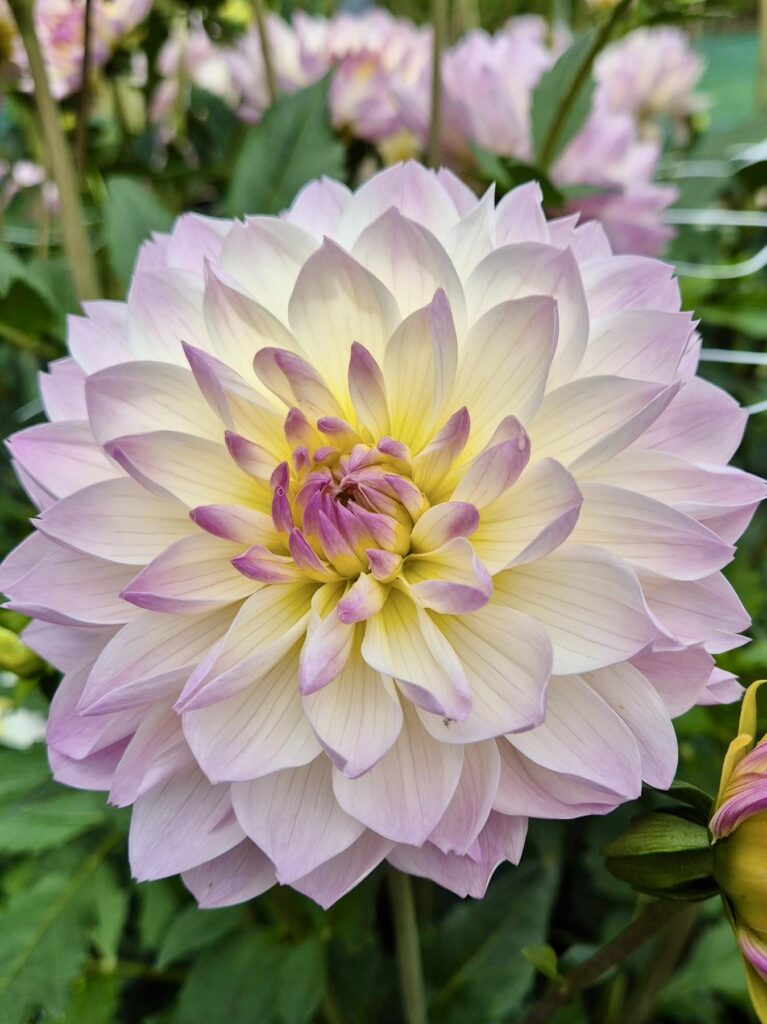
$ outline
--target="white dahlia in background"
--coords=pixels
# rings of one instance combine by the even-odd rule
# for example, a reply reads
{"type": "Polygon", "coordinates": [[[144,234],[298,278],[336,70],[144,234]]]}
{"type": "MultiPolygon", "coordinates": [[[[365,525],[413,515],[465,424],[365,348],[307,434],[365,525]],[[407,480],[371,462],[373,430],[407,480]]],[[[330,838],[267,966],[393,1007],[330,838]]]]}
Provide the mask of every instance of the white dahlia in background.
{"type": "Polygon", "coordinates": [[[69,785],[108,790],[113,804],[133,806],[129,856],[137,879],[181,874],[203,907],[244,901],[280,881],[329,906],[383,860],[463,894],[482,895],[497,864],[521,856],[528,816],[558,819],[605,812],[639,794],[642,781],[665,788],[675,774],[676,746],[671,719],[699,701],[735,698],[738,684],[713,668],[711,653],[739,644],[748,617],[720,572],[764,491],[760,481],[726,465],[742,435],[746,415],[728,395],[696,377],[694,321],[683,312],[669,266],[648,259],[613,256],[598,225],[544,220],[536,185],[479,201],[454,176],[409,164],[376,175],[355,193],[328,179],[307,186],[286,215],[226,223],[189,214],[143,249],[126,303],[93,302],[70,326],[70,357],[56,362],[40,382],[50,422],[21,432],[9,444],[20,475],[41,510],[36,532],[5,561],[1,583],[14,608],[34,617],[24,640],[66,673],[51,707],[48,740],[54,775],[69,785]]]}

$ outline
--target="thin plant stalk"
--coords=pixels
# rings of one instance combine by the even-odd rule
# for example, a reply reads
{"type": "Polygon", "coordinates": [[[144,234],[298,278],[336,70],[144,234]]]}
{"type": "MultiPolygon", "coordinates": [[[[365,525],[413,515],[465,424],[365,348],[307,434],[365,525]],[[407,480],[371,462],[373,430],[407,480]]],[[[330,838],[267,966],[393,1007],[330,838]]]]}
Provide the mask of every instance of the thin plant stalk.
{"type": "Polygon", "coordinates": [[[442,101],[443,97],[442,78],[442,57],[446,44],[448,25],[448,0],[432,0],[432,19],[433,41],[429,131],[427,153],[427,164],[433,168],[440,167],[442,153],[441,139],[442,129],[442,101]]]}
{"type": "Polygon", "coordinates": [[[74,161],[59,120],[58,110],[50,89],[41,49],[34,25],[32,4],[25,0],[8,0],[26,53],[34,87],[34,94],[42,136],[47,149],[53,178],[58,188],[63,242],[77,296],[81,301],[97,297],[99,290],[96,265],[88,242],[74,161]]]}
{"type": "Polygon", "coordinates": [[[652,1018],[659,993],[671,977],[678,962],[688,945],[697,920],[699,908],[695,903],[685,905],[681,913],[677,914],[669,926],[658,939],[650,961],[649,969],[639,981],[629,1004],[626,1008],[622,1024],[651,1024],[652,1018]]]}
{"type": "Polygon", "coordinates": [[[395,934],[396,950],[404,1010],[404,1019],[407,1024],[427,1024],[426,1002],[422,966],[420,944],[411,878],[405,874],[390,868],[389,873],[389,889],[395,934]]]}
{"type": "Polygon", "coordinates": [[[604,945],[588,960],[565,977],[561,983],[546,994],[518,1024],[545,1024],[558,1012],[585,989],[598,980],[610,969],[622,963],[634,952],[673,921],[679,913],[688,907],[685,903],[660,900],[649,906],[645,913],[631,921],[617,936],[604,945]]]}
{"type": "Polygon", "coordinates": [[[271,103],[274,103],[277,96],[277,87],[266,18],[264,6],[264,0],[254,0],[254,8],[258,33],[263,60],[267,88],[271,103]]]}
{"type": "Polygon", "coordinates": [[[76,164],[81,176],[84,174],[86,159],[87,127],[90,110],[90,79],[92,47],[93,0],[86,0],[85,4],[83,22],[83,51],[81,69],[81,77],[78,103],[75,142],[75,154],[76,164]]]}
{"type": "Polygon", "coordinates": [[[579,96],[587,81],[595,59],[609,41],[616,26],[630,6],[633,0],[620,0],[600,28],[586,54],[574,78],[569,92],[564,96],[541,147],[539,163],[540,169],[546,173],[558,151],[557,144],[570,114],[579,96]]]}
{"type": "Polygon", "coordinates": [[[757,84],[756,89],[757,107],[761,110],[767,110],[767,0],[760,0],[759,9],[759,60],[757,74],[757,84]]]}

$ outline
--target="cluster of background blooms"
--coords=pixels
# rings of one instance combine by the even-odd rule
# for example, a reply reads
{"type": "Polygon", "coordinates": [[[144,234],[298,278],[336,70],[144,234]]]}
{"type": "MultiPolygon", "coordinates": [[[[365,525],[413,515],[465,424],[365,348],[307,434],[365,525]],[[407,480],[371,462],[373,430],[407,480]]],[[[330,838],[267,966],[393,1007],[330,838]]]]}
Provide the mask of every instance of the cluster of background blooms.
{"type": "Polygon", "coordinates": [[[329,180],[309,184],[286,215],[231,222],[189,216],[143,249],[126,303],[94,303],[70,326],[69,355],[41,379],[49,422],[20,432],[9,443],[19,474],[40,509],[36,532],[5,560],[0,583],[16,610],[34,618],[25,641],[66,674],[52,703],[48,739],[55,776],[75,786],[109,790],[113,803],[133,806],[129,856],[138,879],[179,873],[205,907],[243,901],[280,881],[330,905],[383,860],[464,894],[482,895],[498,862],[519,860],[528,819],[602,814],[639,795],[642,781],[667,788],[677,765],[672,719],[697,703],[735,699],[741,687],[713,665],[712,654],[738,645],[749,618],[720,572],[765,490],[761,481],[726,465],[742,436],[746,415],[725,393],[695,376],[699,343],[668,266],[642,257],[614,256],[600,227],[544,218],[536,184],[479,200],[455,176],[409,163],[377,174],[355,193],[329,180]]]}
{"type": "MultiPolygon", "coordinates": [[[[34,7],[36,27],[47,69],[53,95],[59,100],[79,89],[81,83],[84,28],[85,0],[35,0],[34,7]]],[[[146,17],[152,5],[152,0],[101,0],[93,4],[92,35],[92,67],[98,68],[104,65],[121,39],[146,17]]],[[[32,89],[32,84],[27,65],[26,55],[20,40],[14,34],[10,58],[19,75],[21,88],[32,89]]],[[[5,0],[0,0],[0,21],[13,25],[13,20],[5,0]]]]}
{"type": "MultiPolygon", "coordinates": [[[[601,191],[587,199],[570,200],[567,207],[603,221],[615,251],[657,253],[670,234],[661,217],[675,195],[674,189],[654,184],[659,159],[661,122],[668,119],[680,132],[700,104],[693,92],[703,69],[682,30],[666,27],[636,31],[607,48],[596,61],[593,113],[550,171],[556,186],[593,186],[601,191]]],[[[377,9],[361,14],[340,13],[329,20],[298,13],[290,25],[273,15],[268,22],[268,32],[279,91],[295,91],[332,70],[331,111],[336,128],[376,145],[386,162],[417,154],[426,147],[429,119],[431,56],[431,30],[377,9]]],[[[443,159],[464,177],[474,168],[473,145],[527,163],[532,162],[531,95],[538,81],[568,44],[567,32],[557,30],[551,39],[544,21],[531,15],[511,19],[495,35],[473,30],[446,51],[443,66],[443,159]]],[[[207,89],[236,106],[244,120],[256,121],[270,104],[260,40],[254,27],[235,46],[217,47],[198,24],[192,31],[181,25],[160,56],[159,70],[166,76],[154,99],[153,116],[163,123],[182,78],[207,89]]]]}

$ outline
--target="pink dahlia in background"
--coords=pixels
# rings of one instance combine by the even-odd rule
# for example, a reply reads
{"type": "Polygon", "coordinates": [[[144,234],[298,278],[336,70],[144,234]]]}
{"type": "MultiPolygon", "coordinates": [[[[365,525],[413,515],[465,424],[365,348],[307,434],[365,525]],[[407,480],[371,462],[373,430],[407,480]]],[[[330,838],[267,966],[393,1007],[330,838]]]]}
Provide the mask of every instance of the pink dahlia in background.
{"type": "Polygon", "coordinates": [[[482,895],[496,866],[521,856],[528,817],[565,818],[608,811],[639,794],[642,781],[665,788],[675,774],[676,744],[671,719],[700,701],[735,699],[741,688],[713,666],[711,654],[740,644],[748,617],[720,572],[764,491],[761,481],[726,465],[742,435],[746,415],[726,393],[695,377],[698,343],[668,266],[648,259],[614,256],[598,225],[544,219],[536,185],[479,200],[451,174],[410,164],[382,171],[354,193],[329,179],[307,185],[286,215],[229,222],[188,215],[142,250],[126,303],[94,302],[70,325],[70,356],[53,364],[40,383],[50,421],[13,436],[10,452],[39,511],[35,533],[4,562],[1,584],[13,607],[33,617],[24,640],[65,673],[51,707],[48,741],[55,778],[74,786],[107,790],[114,805],[133,805],[129,858],[138,880],[180,874],[203,907],[244,901],[279,881],[329,906],[383,860],[463,894],[482,895]]]}
{"type": "Polygon", "coordinates": [[[552,179],[561,187],[592,186],[583,195],[569,201],[568,209],[589,220],[597,220],[607,235],[615,252],[654,255],[673,237],[673,229],[664,223],[664,212],[676,199],[677,191],[674,187],[655,183],[654,178],[660,158],[660,144],[655,140],[639,139],[633,119],[628,114],[612,114],[596,111],[560,155],[552,169],[552,179]]]}
{"type": "MultiPolygon", "coordinates": [[[[443,66],[442,144],[445,161],[461,175],[473,175],[475,158],[471,147],[478,146],[500,156],[527,163],[534,162],[531,118],[533,93],[540,80],[569,43],[563,31],[558,32],[550,46],[544,20],[530,15],[511,19],[494,35],[474,30],[446,51],[443,66]]],[[[549,171],[552,182],[561,188],[587,186],[587,197],[569,201],[567,209],[600,222],[615,252],[655,255],[673,233],[663,222],[663,214],[676,196],[675,189],[654,183],[660,156],[658,141],[641,139],[635,118],[627,113],[615,113],[601,97],[604,86],[598,87],[591,115],[549,171]]],[[[431,69],[428,61],[416,83],[393,81],[392,88],[398,100],[401,121],[425,148],[430,118],[429,84],[431,69]]]]}
{"type": "MultiPolygon", "coordinates": [[[[84,31],[85,0],[34,0],[35,22],[54,98],[61,99],[78,90],[81,84],[84,31]]],[[[106,63],[120,41],[148,15],[153,0],[96,0],[93,11],[91,43],[92,47],[91,66],[97,69],[106,63]]],[[[21,72],[21,87],[27,91],[33,89],[21,40],[15,37],[13,60],[21,72]]],[[[5,7],[5,0],[0,0],[0,6],[5,7]]]]}
{"type": "Polygon", "coordinates": [[[431,59],[431,28],[417,26],[408,19],[394,17],[387,10],[374,8],[361,13],[340,12],[330,20],[297,12],[293,20],[301,52],[302,64],[313,81],[333,69],[333,81],[330,94],[331,116],[334,125],[370,142],[391,144],[407,129],[396,91],[420,87],[423,71],[431,59]]]}
{"type": "Polygon", "coordinates": [[[657,123],[658,118],[667,117],[681,126],[688,117],[704,108],[703,99],[694,92],[704,72],[704,61],[693,50],[688,35],[681,29],[669,26],[637,29],[606,48],[597,59],[594,70],[597,87],[595,100],[597,108],[605,112],[630,114],[639,125],[643,133],[654,137],[659,131],[657,123]]]}

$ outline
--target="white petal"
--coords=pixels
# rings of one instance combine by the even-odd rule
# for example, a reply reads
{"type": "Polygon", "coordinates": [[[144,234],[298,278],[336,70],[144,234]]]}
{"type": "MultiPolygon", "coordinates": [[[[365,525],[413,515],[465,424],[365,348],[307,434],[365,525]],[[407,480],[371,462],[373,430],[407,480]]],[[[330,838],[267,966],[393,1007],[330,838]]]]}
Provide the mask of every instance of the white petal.
{"type": "Polygon", "coordinates": [[[215,609],[219,606],[242,600],[250,595],[256,587],[255,583],[242,575],[232,566],[231,559],[242,552],[242,546],[200,532],[176,542],[121,588],[121,596],[133,605],[155,611],[183,614],[215,609]]]}
{"type": "Polygon", "coordinates": [[[453,387],[457,361],[457,340],[451,309],[443,292],[437,292],[429,305],[411,314],[398,327],[387,344],[383,363],[392,434],[396,439],[404,441],[415,454],[431,439],[439,423],[444,419],[445,405],[453,387]]]}
{"type": "Polygon", "coordinates": [[[354,779],[347,778],[335,770],[333,777],[334,790],[340,804],[347,812],[382,836],[396,841],[418,845],[424,842],[444,813],[455,792],[462,769],[463,751],[461,746],[443,744],[431,738],[422,727],[413,710],[403,707],[405,721],[397,740],[385,756],[366,773],[354,779]]]}
{"type": "Polygon", "coordinates": [[[228,234],[221,253],[220,265],[223,270],[242,285],[259,304],[265,307],[283,323],[287,323],[287,308],[300,269],[318,246],[318,241],[297,226],[271,217],[250,217],[243,223],[235,223],[228,234]]]}
{"type": "Polygon", "coordinates": [[[530,242],[498,247],[480,263],[471,276],[466,286],[467,302],[471,319],[476,319],[493,306],[508,300],[543,294],[552,296],[558,303],[559,322],[557,351],[552,370],[552,384],[561,384],[570,378],[580,362],[586,347],[589,329],[589,313],[578,266],[571,252],[559,250],[551,246],[530,242]]]}
{"type": "Polygon", "coordinates": [[[601,483],[581,482],[580,486],[584,499],[579,518],[571,537],[572,542],[606,548],[638,569],[649,570],[671,578],[689,580],[702,578],[721,568],[731,560],[734,549],[697,521],[660,502],[628,490],[601,483]]]}
{"type": "Polygon", "coordinates": [[[242,903],[261,894],[275,884],[276,880],[273,866],[266,856],[249,840],[245,840],[227,852],[207,862],[183,872],[181,877],[184,883],[194,896],[201,909],[221,907],[242,903]]]}
{"type": "Polygon", "coordinates": [[[639,750],[643,780],[650,785],[662,789],[667,789],[673,780],[677,765],[677,742],[670,716],[660,696],[638,669],[627,663],[585,674],[582,678],[619,716],[632,732],[639,750]]]}
{"type": "Polygon", "coordinates": [[[292,585],[264,586],[243,603],[225,635],[198,665],[188,679],[177,705],[180,710],[193,710],[233,695],[250,685],[271,669],[304,634],[309,616],[310,604],[316,585],[292,585]]]}
{"type": "Polygon", "coordinates": [[[154,558],[175,541],[197,530],[182,505],[151,495],[128,477],[95,484],[59,501],[44,512],[37,524],[42,533],[72,548],[120,563],[142,565],[154,558]]]}
{"type": "Polygon", "coordinates": [[[545,707],[545,692],[552,666],[552,646],[542,626],[528,615],[493,602],[468,616],[442,616],[438,621],[440,630],[455,651],[470,684],[472,695],[472,711],[464,721],[451,721],[427,714],[420,715],[424,727],[435,737],[445,743],[470,743],[534,727],[542,721],[545,707]]]}
{"type": "Polygon", "coordinates": [[[383,674],[397,679],[408,698],[430,712],[452,718],[465,718],[471,707],[470,687],[455,653],[445,640],[426,611],[418,607],[404,594],[393,588],[385,605],[379,614],[367,620],[361,655],[370,666],[383,674]]]}
{"type": "Polygon", "coordinates": [[[381,360],[386,342],[400,318],[395,301],[385,286],[344,251],[326,239],[322,247],[304,263],[290,301],[289,312],[290,326],[309,359],[318,362],[333,393],[343,404],[347,391],[347,371],[352,342],[357,342],[367,348],[377,360],[381,360]]]}
{"type": "Polygon", "coordinates": [[[223,444],[173,431],[158,431],[115,439],[107,444],[107,450],[137,481],[161,497],[178,500],[189,508],[210,503],[249,505],[255,503],[264,504],[262,488],[236,465],[223,444]]]}
{"type": "Polygon", "coordinates": [[[184,734],[200,766],[211,781],[246,781],[288,768],[298,767],[310,763],[321,751],[304,714],[298,689],[298,656],[296,647],[273,666],[236,695],[199,709],[182,713],[184,734]]]}
{"type": "Polygon", "coordinates": [[[225,608],[215,612],[194,616],[161,615],[155,612],[142,612],[134,618],[104,647],[91,672],[81,704],[82,709],[94,713],[118,710],[147,703],[159,698],[175,696],[194,665],[224,634],[234,615],[234,609],[225,608]]]}
{"type": "Polygon", "coordinates": [[[228,786],[212,786],[197,768],[189,768],[137,799],[131,818],[129,855],[133,876],[140,881],[162,878],[196,866],[232,848],[243,839],[243,833],[233,815],[228,786]]]}
{"type": "Polygon", "coordinates": [[[87,378],[85,386],[89,420],[96,438],[101,445],[117,437],[161,430],[172,430],[220,441],[223,435],[223,425],[200,393],[193,375],[187,367],[151,362],[137,361],[107,368],[87,378]]]}
{"type": "Polygon", "coordinates": [[[549,297],[536,296],[493,305],[472,327],[461,350],[461,362],[455,385],[453,405],[467,405],[471,418],[470,452],[479,452],[487,442],[504,416],[513,415],[525,425],[531,421],[542,399],[557,342],[558,317],[556,303],[549,297]]]}
{"type": "Polygon", "coordinates": [[[560,674],[592,670],[622,661],[641,650],[659,634],[648,613],[636,575],[620,560],[604,551],[568,544],[541,561],[529,563],[494,577],[495,600],[534,617],[546,628],[554,649],[554,672],[560,674]]]}
{"type": "Polygon", "coordinates": [[[338,805],[331,782],[331,767],[329,759],[322,755],[305,767],[280,771],[249,782],[238,782],[231,787],[233,803],[239,822],[249,836],[267,854],[274,864],[279,881],[285,885],[303,876],[348,848],[364,831],[364,825],[348,814],[338,805]]]}
{"type": "Polygon", "coordinates": [[[607,376],[574,381],[546,395],[529,429],[534,460],[550,456],[567,466],[601,461],[621,451],[634,441],[658,418],[674,397],[677,387],[607,376]]]}
{"type": "Polygon", "coordinates": [[[428,304],[437,289],[442,289],[446,294],[460,331],[465,323],[465,302],[462,286],[453,263],[438,240],[425,228],[404,216],[397,208],[391,207],[360,234],[351,250],[353,257],[383,283],[394,297],[403,317],[428,304]]]}
{"type": "Polygon", "coordinates": [[[545,721],[534,730],[507,737],[507,741],[529,759],[547,769],[602,786],[625,799],[637,798],[641,790],[641,767],[639,749],[628,727],[600,696],[577,676],[552,677],[549,685],[545,721]]]}
{"type": "Polygon", "coordinates": [[[327,686],[303,699],[304,709],[318,738],[338,769],[351,778],[364,773],[388,751],[398,736],[402,725],[402,712],[398,695],[391,679],[370,668],[363,659],[358,643],[340,675],[327,686]]]}
{"type": "Polygon", "coordinates": [[[444,853],[466,854],[487,821],[496,795],[500,773],[500,758],[495,741],[468,744],[465,748],[461,775],[454,795],[445,813],[429,837],[429,842],[434,844],[444,853]]]}
{"type": "Polygon", "coordinates": [[[545,557],[562,544],[571,533],[577,521],[582,502],[582,495],[573,477],[557,462],[551,459],[544,459],[526,468],[515,485],[493,502],[483,508],[478,528],[472,536],[472,544],[478,555],[491,573],[545,557]]]}

